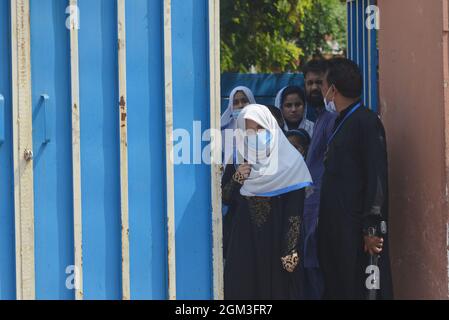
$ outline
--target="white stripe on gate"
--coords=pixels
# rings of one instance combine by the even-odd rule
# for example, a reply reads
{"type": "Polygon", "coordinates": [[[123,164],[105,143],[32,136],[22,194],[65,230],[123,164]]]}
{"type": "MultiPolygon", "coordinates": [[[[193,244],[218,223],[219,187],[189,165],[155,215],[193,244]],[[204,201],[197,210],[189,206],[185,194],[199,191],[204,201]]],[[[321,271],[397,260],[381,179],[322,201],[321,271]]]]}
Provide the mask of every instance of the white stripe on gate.
{"type": "Polygon", "coordinates": [[[33,190],[32,127],[31,71],[30,40],[30,17],[29,0],[11,1],[12,74],[13,112],[13,130],[14,186],[15,220],[16,262],[16,291],[17,299],[35,299],[35,269],[34,246],[34,203],[33,190]]]}
{"type": "Polygon", "coordinates": [[[164,8],[163,12],[164,26],[164,52],[165,100],[166,154],[166,194],[167,216],[167,248],[168,270],[168,297],[171,301],[176,299],[176,257],[175,234],[175,219],[174,196],[174,178],[173,155],[173,103],[172,58],[172,38],[171,15],[171,0],[164,0],[164,8]]]}
{"type": "Polygon", "coordinates": [[[222,218],[221,195],[221,173],[220,169],[221,155],[221,144],[220,117],[220,105],[221,101],[220,86],[220,0],[209,0],[209,55],[210,77],[210,125],[214,136],[211,138],[213,142],[211,156],[211,182],[212,216],[213,248],[212,254],[213,270],[213,294],[215,300],[224,300],[223,268],[222,233],[222,218]]]}
{"type": "Polygon", "coordinates": [[[127,98],[126,75],[126,23],[125,0],[117,0],[118,39],[118,63],[119,85],[119,106],[120,144],[120,179],[121,201],[121,222],[122,266],[122,296],[123,300],[130,300],[130,267],[129,244],[129,218],[128,195],[128,152],[127,121],[127,98]]]}
{"type": "Polygon", "coordinates": [[[80,133],[80,114],[79,91],[79,58],[78,35],[78,26],[79,13],[77,0],[69,0],[70,26],[70,44],[71,78],[71,94],[72,126],[72,163],[73,185],[73,211],[74,233],[75,284],[75,297],[78,301],[83,299],[83,266],[82,243],[82,222],[81,187],[80,133]]]}

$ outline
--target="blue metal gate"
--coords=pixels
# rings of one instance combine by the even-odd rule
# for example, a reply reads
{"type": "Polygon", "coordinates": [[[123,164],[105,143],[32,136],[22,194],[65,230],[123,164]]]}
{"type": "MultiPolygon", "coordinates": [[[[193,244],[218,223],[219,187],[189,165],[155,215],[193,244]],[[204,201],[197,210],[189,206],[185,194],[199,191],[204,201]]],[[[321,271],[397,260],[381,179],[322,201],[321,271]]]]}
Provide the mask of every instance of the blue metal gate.
{"type": "Polygon", "coordinates": [[[173,149],[172,133],[181,127],[194,137],[194,121],[201,122],[202,130],[219,125],[218,51],[219,47],[218,0],[0,0],[0,299],[167,299],[209,299],[222,297],[220,234],[219,187],[211,181],[220,174],[218,165],[185,163],[174,166],[171,157],[173,149]]]}
{"type": "MultiPolygon", "coordinates": [[[[173,154],[173,131],[181,127],[192,137],[208,128],[219,128],[220,103],[219,40],[219,0],[0,0],[0,299],[162,299],[166,298],[195,299],[222,298],[221,215],[218,165],[183,163],[175,166],[170,158],[173,154]]],[[[348,1],[348,13],[351,21],[349,55],[363,66],[366,84],[365,101],[377,109],[375,34],[362,28],[363,7],[368,1],[348,1]]],[[[190,159],[200,155],[207,142],[202,140],[193,151],[190,159]]]]}
{"type": "Polygon", "coordinates": [[[347,46],[348,50],[348,58],[354,61],[358,64],[362,71],[364,79],[363,97],[365,105],[369,107],[374,111],[378,111],[378,62],[377,31],[379,20],[379,12],[376,6],[377,0],[347,0],[348,30],[347,32],[348,38],[347,46]]]}

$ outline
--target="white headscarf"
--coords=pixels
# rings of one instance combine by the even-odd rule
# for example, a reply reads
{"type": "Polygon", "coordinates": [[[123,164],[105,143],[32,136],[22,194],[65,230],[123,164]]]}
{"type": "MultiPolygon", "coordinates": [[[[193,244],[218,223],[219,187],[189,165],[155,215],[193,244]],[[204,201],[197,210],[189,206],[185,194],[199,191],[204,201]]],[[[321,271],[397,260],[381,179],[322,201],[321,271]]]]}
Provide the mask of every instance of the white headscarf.
{"type": "Polygon", "coordinates": [[[256,102],[253,94],[251,90],[248,88],[244,86],[238,86],[233,89],[230,94],[227,108],[224,112],[221,118],[221,129],[229,128],[231,129],[235,129],[236,127],[236,123],[232,116],[233,111],[233,104],[234,98],[237,92],[242,91],[245,95],[247,98],[249,102],[249,104],[255,104],[256,102]]]}
{"type": "MultiPolygon", "coordinates": [[[[256,102],[253,94],[251,90],[244,86],[238,86],[232,90],[229,97],[228,107],[224,112],[221,118],[222,142],[222,149],[224,153],[224,157],[223,162],[225,165],[229,163],[231,159],[232,155],[234,151],[233,140],[233,132],[231,137],[227,137],[225,129],[229,129],[234,130],[236,127],[236,120],[232,117],[234,97],[236,93],[240,91],[244,93],[248,100],[250,104],[255,104],[256,102]]],[[[228,134],[231,135],[230,130],[228,134]]]]}
{"type": "Polygon", "coordinates": [[[245,107],[237,119],[237,151],[240,155],[245,154],[244,150],[248,150],[245,158],[250,163],[252,168],[249,176],[240,189],[240,193],[244,196],[253,196],[272,197],[307,187],[312,184],[312,178],[302,156],[289,142],[281,130],[276,120],[271,113],[268,108],[262,105],[254,104],[245,107]],[[266,130],[269,135],[269,152],[263,151],[261,153],[257,151],[252,152],[246,141],[244,134],[246,128],[245,119],[253,120],[266,130]],[[250,160],[254,159],[257,154],[258,162],[250,160]]]}
{"type": "MultiPolygon", "coordinates": [[[[307,131],[310,136],[311,138],[313,134],[314,125],[314,122],[311,121],[307,119],[307,105],[305,105],[304,110],[303,118],[299,125],[297,129],[303,129],[307,131]]],[[[275,106],[282,111],[282,96],[285,90],[285,89],[289,87],[287,86],[283,88],[277,93],[275,100],[275,106]]],[[[289,130],[287,123],[285,123],[284,128],[285,132],[289,130]]],[[[305,100],[304,103],[306,103],[305,100]]]]}

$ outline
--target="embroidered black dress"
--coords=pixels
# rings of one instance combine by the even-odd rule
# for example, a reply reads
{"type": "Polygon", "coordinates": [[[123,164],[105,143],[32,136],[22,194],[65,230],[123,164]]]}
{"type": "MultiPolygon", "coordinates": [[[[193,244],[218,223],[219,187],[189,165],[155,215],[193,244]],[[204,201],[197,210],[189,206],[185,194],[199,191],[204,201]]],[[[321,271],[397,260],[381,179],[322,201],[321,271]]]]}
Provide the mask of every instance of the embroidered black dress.
{"type": "Polygon", "coordinates": [[[275,197],[245,197],[240,195],[240,184],[232,179],[235,172],[234,165],[227,165],[222,181],[223,203],[230,208],[224,219],[224,256],[225,260],[224,279],[225,299],[239,300],[244,299],[300,299],[299,266],[291,273],[285,271],[282,265],[281,257],[291,254],[294,249],[301,255],[299,251],[299,236],[304,198],[304,189],[294,191],[275,197]]]}

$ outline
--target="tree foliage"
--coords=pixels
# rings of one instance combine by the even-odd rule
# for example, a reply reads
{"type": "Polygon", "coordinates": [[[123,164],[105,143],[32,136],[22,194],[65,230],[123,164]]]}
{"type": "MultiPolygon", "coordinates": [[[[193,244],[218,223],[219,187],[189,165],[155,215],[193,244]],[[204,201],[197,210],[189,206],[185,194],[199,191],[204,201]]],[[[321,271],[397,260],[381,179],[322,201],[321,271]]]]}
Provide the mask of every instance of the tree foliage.
{"type": "Polygon", "coordinates": [[[303,60],[327,50],[326,36],[330,35],[341,44],[345,45],[346,12],[341,0],[221,0],[221,66],[223,72],[249,72],[253,66],[257,72],[280,72],[297,70],[303,60]]]}

